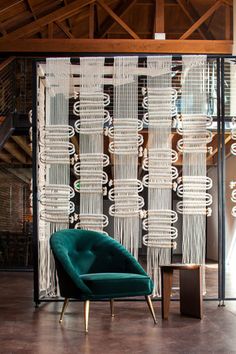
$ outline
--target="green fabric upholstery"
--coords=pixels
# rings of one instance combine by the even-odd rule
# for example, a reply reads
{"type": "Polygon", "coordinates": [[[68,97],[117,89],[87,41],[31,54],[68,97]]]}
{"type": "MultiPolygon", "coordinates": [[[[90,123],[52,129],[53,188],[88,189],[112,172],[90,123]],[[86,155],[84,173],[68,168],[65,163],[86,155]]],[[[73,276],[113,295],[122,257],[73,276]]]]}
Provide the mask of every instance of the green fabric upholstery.
{"type": "Polygon", "coordinates": [[[81,277],[85,283],[96,296],[95,297],[105,298],[108,296],[113,298],[135,296],[149,294],[152,292],[152,283],[149,277],[144,275],[129,273],[96,273],[83,275],[81,277]]]}
{"type": "Polygon", "coordinates": [[[110,237],[98,232],[85,230],[66,229],[58,231],[51,236],[50,243],[55,259],[58,274],[60,291],[62,296],[66,298],[75,298],[83,300],[136,296],[143,295],[150,295],[153,290],[153,283],[141,266],[129,252],[119,243],[110,237]]]}

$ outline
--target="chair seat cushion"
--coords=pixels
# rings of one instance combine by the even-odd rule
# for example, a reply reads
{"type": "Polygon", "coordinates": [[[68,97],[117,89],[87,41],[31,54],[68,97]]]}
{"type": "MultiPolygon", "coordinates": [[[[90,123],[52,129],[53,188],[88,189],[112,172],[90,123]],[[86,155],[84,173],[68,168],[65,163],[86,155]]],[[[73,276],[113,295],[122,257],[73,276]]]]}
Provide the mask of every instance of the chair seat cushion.
{"type": "Polygon", "coordinates": [[[89,297],[92,298],[97,299],[101,298],[126,297],[144,295],[148,295],[152,293],[153,288],[153,284],[151,279],[147,276],[138,274],[128,273],[90,273],[79,276],[84,282],[92,292],[92,296],[89,297]]]}

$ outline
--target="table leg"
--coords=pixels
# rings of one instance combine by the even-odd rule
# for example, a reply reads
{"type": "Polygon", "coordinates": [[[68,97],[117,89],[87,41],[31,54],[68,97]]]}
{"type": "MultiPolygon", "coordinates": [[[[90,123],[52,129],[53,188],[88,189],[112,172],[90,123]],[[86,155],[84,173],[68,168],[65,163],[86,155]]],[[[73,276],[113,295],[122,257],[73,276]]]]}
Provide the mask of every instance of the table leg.
{"type": "Polygon", "coordinates": [[[180,310],[181,314],[190,316],[202,319],[202,283],[201,268],[197,269],[185,270],[180,270],[180,310]]]}
{"type": "Polygon", "coordinates": [[[172,285],[173,273],[173,269],[169,269],[167,270],[162,269],[161,271],[162,293],[162,318],[164,319],[168,319],[169,312],[170,300],[172,285]]]}

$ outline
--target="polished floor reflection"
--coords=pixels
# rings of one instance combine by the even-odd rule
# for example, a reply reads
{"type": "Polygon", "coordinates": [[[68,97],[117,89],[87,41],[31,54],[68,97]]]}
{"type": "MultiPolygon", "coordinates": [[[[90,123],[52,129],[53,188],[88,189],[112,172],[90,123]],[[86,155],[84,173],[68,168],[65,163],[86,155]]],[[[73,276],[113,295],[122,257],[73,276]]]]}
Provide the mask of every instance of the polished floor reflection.
{"type": "Polygon", "coordinates": [[[1,318],[0,325],[0,353],[45,354],[55,353],[60,354],[71,354],[75,353],[88,354],[101,354],[105,353],[114,354],[136,354],[179,353],[183,354],[196,353],[236,353],[236,339],[235,335],[236,323],[236,302],[227,302],[226,308],[217,308],[218,303],[212,301],[204,302],[204,315],[202,320],[180,316],[178,302],[171,302],[169,321],[162,321],[160,313],[160,302],[154,302],[158,323],[155,327],[145,302],[116,302],[115,307],[115,317],[111,319],[109,303],[92,303],[88,335],[84,335],[83,328],[83,304],[76,302],[70,303],[62,326],[58,322],[62,303],[52,303],[42,304],[39,309],[35,309],[32,300],[32,273],[0,273],[0,314],[1,318]]]}

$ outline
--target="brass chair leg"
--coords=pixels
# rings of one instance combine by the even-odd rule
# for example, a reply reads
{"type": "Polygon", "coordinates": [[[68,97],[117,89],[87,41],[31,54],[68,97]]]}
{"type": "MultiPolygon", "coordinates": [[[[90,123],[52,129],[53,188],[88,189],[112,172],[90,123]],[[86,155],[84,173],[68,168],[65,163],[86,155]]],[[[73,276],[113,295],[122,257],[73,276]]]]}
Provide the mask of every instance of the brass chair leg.
{"type": "Polygon", "coordinates": [[[148,295],[146,295],[145,298],[147,303],[152,316],[154,321],[154,324],[157,324],[157,322],[154,310],[151,299],[152,298],[148,295]]]}
{"type": "Polygon", "coordinates": [[[88,325],[89,315],[89,311],[90,301],[88,300],[87,299],[84,303],[84,319],[85,329],[85,333],[88,333],[88,325]]]}
{"type": "Polygon", "coordinates": [[[69,302],[69,299],[67,298],[65,298],[62,309],[60,317],[59,323],[62,323],[64,314],[69,302]]]}
{"type": "Polygon", "coordinates": [[[110,299],[110,305],[111,317],[112,317],[116,316],[114,314],[114,299],[110,299]]]}

